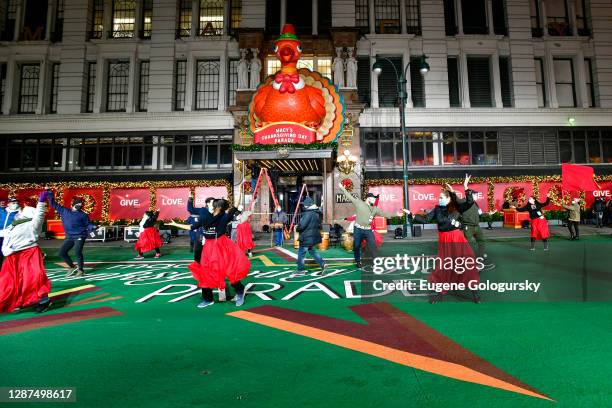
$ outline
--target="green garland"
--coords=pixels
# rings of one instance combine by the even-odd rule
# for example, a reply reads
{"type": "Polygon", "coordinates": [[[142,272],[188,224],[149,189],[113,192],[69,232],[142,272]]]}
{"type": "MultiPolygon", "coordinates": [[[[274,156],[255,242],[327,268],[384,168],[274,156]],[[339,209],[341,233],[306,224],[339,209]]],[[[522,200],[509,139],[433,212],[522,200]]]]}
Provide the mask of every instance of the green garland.
{"type": "Polygon", "coordinates": [[[233,144],[232,147],[233,151],[272,151],[277,150],[282,148],[295,149],[318,150],[331,149],[335,152],[338,146],[337,142],[322,143],[314,142],[316,143],[304,144],[259,144],[247,145],[233,144]]]}

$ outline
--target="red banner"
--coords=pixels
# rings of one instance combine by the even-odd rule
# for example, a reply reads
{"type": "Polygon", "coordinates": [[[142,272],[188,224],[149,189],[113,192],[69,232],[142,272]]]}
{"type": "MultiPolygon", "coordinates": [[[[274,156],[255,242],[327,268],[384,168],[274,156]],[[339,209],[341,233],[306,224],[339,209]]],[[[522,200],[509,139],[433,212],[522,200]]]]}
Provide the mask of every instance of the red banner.
{"type": "Polygon", "coordinates": [[[413,213],[421,213],[424,211],[429,211],[438,205],[440,193],[442,190],[442,185],[429,184],[427,185],[409,185],[409,197],[410,211],[413,213]]]}
{"type": "Polygon", "coordinates": [[[531,182],[512,182],[508,183],[498,183],[494,184],[494,209],[501,210],[503,204],[505,200],[505,196],[506,190],[513,188],[516,193],[516,197],[519,201],[518,205],[524,205],[528,197],[530,197],[533,193],[533,187],[531,182]]]}
{"type": "Polygon", "coordinates": [[[223,186],[213,186],[209,187],[195,187],[195,207],[201,207],[205,206],[205,200],[210,197],[217,199],[222,198],[227,199],[228,197],[227,187],[223,186]]]}
{"type": "Polygon", "coordinates": [[[380,198],[378,203],[378,207],[387,212],[395,213],[399,211],[403,208],[403,186],[399,185],[382,185],[380,186],[373,186],[369,187],[369,192],[376,195],[380,194],[380,198]]]}
{"type": "Polygon", "coordinates": [[[158,188],[156,191],[156,207],[160,210],[159,219],[164,220],[168,220],[177,218],[184,219],[188,218],[189,214],[187,210],[187,201],[191,190],[187,187],[182,188],[158,188]]]}
{"type": "Polygon", "coordinates": [[[150,207],[150,198],[149,189],[145,188],[119,188],[110,190],[109,215],[109,219],[113,220],[124,219],[140,219],[150,207]]]}
{"type": "Polygon", "coordinates": [[[562,209],[561,205],[563,197],[566,197],[565,203],[569,203],[570,199],[570,194],[567,192],[562,192],[561,187],[561,182],[540,182],[539,185],[539,192],[538,201],[542,202],[546,201],[548,192],[551,190],[556,190],[557,199],[551,199],[551,204],[544,209],[546,210],[557,210],[562,209]]]}
{"type": "Polygon", "coordinates": [[[274,123],[257,130],[254,134],[254,143],[259,144],[309,144],[315,142],[316,131],[312,129],[297,123],[289,122],[282,122],[278,123],[274,123]]]}
{"type": "Polygon", "coordinates": [[[7,201],[8,199],[9,192],[8,190],[0,189],[0,201],[7,201]]]}
{"type": "Polygon", "coordinates": [[[600,188],[594,191],[585,193],[585,199],[587,207],[591,208],[590,207],[596,198],[601,197],[606,203],[612,199],[612,181],[602,181],[597,183],[600,188]]]}
{"type": "MultiPolygon", "coordinates": [[[[32,188],[28,189],[21,189],[16,191],[15,196],[18,200],[21,207],[27,206],[36,207],[38,202],[40,193],[43,191],[43,188],[32,188]]],[[[45,219],[50,219],[54,218],[56,212],[52,209],[48,209],[45,215],[45,219]]]]}
{"type": "MultiPolygon", "coordinates": [[[[473,198],[479,207],[483,212],[489,211],[488,194],[488,183],[475,183],[468,186],[469,189],[474,190],[473,198]]],[[[451,184],[456,193],[459,199],[463,199],[465,194],[463,184],[451,184]]]]}
{"type": "Polygon", "coordinates": [[[72,203],[72,198],[76,196],[80,197],[84,200],[83,211],[88,214],[90,220],[102,220],[103,200],[103,188],[70,188],[63,191],[62,199],[64,207],[70,208],[72,203]]]}

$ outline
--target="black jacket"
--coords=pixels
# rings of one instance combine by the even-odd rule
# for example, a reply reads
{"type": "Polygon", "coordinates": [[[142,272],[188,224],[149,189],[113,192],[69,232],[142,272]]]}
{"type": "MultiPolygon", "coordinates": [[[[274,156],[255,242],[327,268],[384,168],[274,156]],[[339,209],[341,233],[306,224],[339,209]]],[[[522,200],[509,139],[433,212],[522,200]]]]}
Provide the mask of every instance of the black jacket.
{"type": "Polygon", "coordinates": [[[536,199],[533,205],[528,203],[524,206],[516,209],[520,212],[528,211],[531,219],[535,219],[539,218],[543,215],[542,208],[548,206],[550,202],[550,198],[546,198],[548,199],[543,203],[538,202],[536,199]]]}
{"type": "Polygon", "coordinates": [[[299,238],[300,246],[309,247],[321,243],[321,223],[322,213],[317,209],[308,209],[303,212],[299,223],[296,229],[299,234],[299,238]]]}
{"type": "Polygon", "coordinates": [[[603,212],[605,209],[605,202],[600,198],[598,198],[593,202],[592,207],[592,211],[597,212],[603,212]]]}
{"type": "Polygon", "coordinates": [[[414,221],[421,223],[429,223],[435,219],[438,227],[438,231],[443,232],[447,232],[458,229],[462,229],[461,225],[458,221],[460,214],[455,212],[449,214],[448,207],[444,206],[437,206],[424,216],[419,214],[411,215],[414,221]]]}
{"type": "Polygon", "coordinates": [[[150,217],[144,222],[143,227],[144,228],[154,227],[155,224],[159,215],[159,212],[154,212],[152,216],[150,217]]]}

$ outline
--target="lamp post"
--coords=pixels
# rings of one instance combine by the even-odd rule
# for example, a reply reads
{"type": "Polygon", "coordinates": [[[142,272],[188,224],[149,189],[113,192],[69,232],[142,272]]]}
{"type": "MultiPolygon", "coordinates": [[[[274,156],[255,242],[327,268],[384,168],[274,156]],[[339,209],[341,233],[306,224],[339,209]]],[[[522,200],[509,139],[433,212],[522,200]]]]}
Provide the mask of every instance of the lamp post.
{"type": "MultiPolygon", "coordinates": [[[[402,140],[403,164],[404,208],[409,209],[408,174],[408,143],[405,128],[405,106],[407,99],[406,85],[407,83],[406,77],[410,62],[405,67],[403,71],[398,72],[391,60],[385,57],[378,57],[372,67],[373,73],[378,76],[382,73],[382,60],[387,60],[395,72],[397,83],[397,88],[399,101],[400,129],[402,140]]],[[[430,71],[429,64],[426,62],[427,56],[423,55],[420,60],[420,72],[423,77],[430,71]]],[[[408,216],[405,216],[405,220],[403,228],[403,238],[411,237],[412,233],[409,222],[408,216]]]]}

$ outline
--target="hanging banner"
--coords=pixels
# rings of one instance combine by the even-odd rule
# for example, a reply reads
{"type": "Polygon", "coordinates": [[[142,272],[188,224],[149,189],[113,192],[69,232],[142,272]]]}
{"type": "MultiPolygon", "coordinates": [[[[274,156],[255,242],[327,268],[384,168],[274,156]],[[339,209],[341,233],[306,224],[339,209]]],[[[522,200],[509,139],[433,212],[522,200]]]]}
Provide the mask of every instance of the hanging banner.
{"type": "MultiPolygon", "coordinates": [[[[40,193],[43,191],[43,188],[31,188],[27,189],[20,189],[15,192],[15,196],[18,200],[21,207],[27,206],[36,207],[38,202],[40,193]]],[[[45,219],[51,219],[55,217],[55,212],[52,208],[48,208],[45,215],[45,219]]]]}
{"type": "Polygon", "coordinates": [[[425,185],[409,185],[409,195],[410,211],[413,213],[420,213],[431,210],[438,204],[440,192],[442,191],[442,186],[435,184],[429,184],[425,185]]]}
{"type": "Polygon", "coordinates": [[[109,219],[113,220],[126,219],[126,220],[141,219],[144,213],[149,210],[150,204],[150,198],[149,189],[145,188],[136,189],[132,188],[117,188],[110,190],[109,215],[109,219]]]}
{"type": "Polygon", "coordinates": [[[379,186],[373,186],[369,187],[369,192],[376,195],[380,195],[378,205],[383,211],[388,212],[395,213],[399,211],[403,208],[403,186],[399,185],[383,185],[379,186]]]}
{"type": "Polygon", "coordinates": [[[195,187],[195,207],[201,207],[205,206],[205,200],[210,197],[217,199],[223,198],[226,199],[228,198],[228,194],[227,187],[223,186],[212,186],[208,187],[195,187]]]}
{"type": "Polygon", "coordinates": [[[307,144],[315,142],[316,133],[315,130],[297,123],[287,122],[280,122],[278,123],[273,123],[254,132],[254,143],[259,144],[307,144]]]}
{"type": "Polygon", "coordinates": [[[596,198],[602,198],[606,203],[612,199],[612,181],[601,181],[597,183],[599,187],[597,190],[590,192],[585,193],[585,199],[587,207],[590,208],[590,207],[596,198]]]}
{"type": "Polygon", "coordinates": [[[9,190],[1,189],[0,190],[0,201],[7,201],[8,199],[9,194],[9,190]]]}
{"type": "Polygon", "coordinates": [[[190,216],[187,210],[187,203],[190,192],[189,187],[184,187],[182,188],[160,188],[156,189],[156,206],[160,211],[158,219],[163,220],[169,220],[177,218],[184,220],[190,216]]]}
{"type": "Polygon", "coordinates": [[[524,205],[529,196],[533,195],[533,186],[531,182],[511,182],[509,183],[498,183],[494,184],[494,209],[501,210],[505,200],[506,200],[506,192],[512,191],[513,199],[518,202],[519,205],[524,205]]]}
{"type": "Polygon", "coordinates": [[[558,210],[563,209],[562,203],[569,203],[571,197],[568,192],[563,192],[561,188],[561,182],[540,182],[538,186],[539,190],[538,201],[545,202],[547,198],[547,194],[552,190],[553,194],[550,205],[546,207],[545,206],[545,210],[558,210]]]}
{"type": "MultiPolygon", "coordinates": [[[[488,193],[488,183],[476,183],[468,185],[469,189],[474,190],[473,197],[475,201],[479,207],[483,212],[489,212],[488,193]]],[[[455,190],[456,194],[459,199],[464,199],[465,197],[463,184],[451,184],[451,187],[455,190]]]]}
{"type": "Polygon", "coordinates": [[[72,203],[71,202],[73,197],[77,196],[82,198],[84,202],[83,211],[89,216],[90,220],[102,220],[103,204],[103,196],[104,192],[102,187],[99,188],[70,188],[64,189],[62,197],[63,206],[70,208],[72,203]]]}

